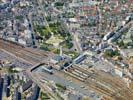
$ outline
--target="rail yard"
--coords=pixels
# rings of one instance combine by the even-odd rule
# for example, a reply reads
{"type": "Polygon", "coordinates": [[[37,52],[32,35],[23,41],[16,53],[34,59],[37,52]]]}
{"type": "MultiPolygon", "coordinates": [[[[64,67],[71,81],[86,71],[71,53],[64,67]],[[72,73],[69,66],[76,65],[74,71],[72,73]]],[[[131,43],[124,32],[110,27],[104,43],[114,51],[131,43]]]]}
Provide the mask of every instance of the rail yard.
{"type": "Polygon", "coordinates": [[[133,100],[133,31],[133,11],[132,0],[0,0],[0,100],[133,100]]]}
{"type": "Polygon", "coordinates": [[[123,82],[119,79],[116,77],[111,76],[104,72],[96,71],[97,70],[89,71],[85,70],[76,66],[75,68],[75,66],[73,67],[67,70],[69,71],[65,72],[67,73],[71,76],[74,77],[83,82],[87,85],[95,90],[96,90],[101,93],[105,94],[115,99],[116,100],[126,100],[128,97],[129,99],[130,100],[131,97],[132,99],[133,94],[132,94],[133,92],[127,88],[123,82]],[[128,94],[125,94],[126,93],[128,94]]]}
{"type": "MultiPolygon", "coordinates": [[[[61,77],[65,79],[64,75],[66,74],[78,81],[82,83],[86,86],[95,91],[101,94],[107,95],[108,96],[115,100],[132,100],[133,96],[133,91],[128,88],[122,80],[114,76],[112,76],[107,73],[93,69],[94,70],[86,70],[80,67],[73,65],[72,65],[67,68],[63,70],[59,71],[60,70],[54,69],[57,71],[54,71],[53,75],[58,76],[56,77],[61,77]]],[[[17,44],[7,41],[0,39],[0,49],[5,51],[17,57],[18,58],[22,59],[31,64],[34,65],[40,62],[41,62],[48,57],[48,53],[40,51],[29,49],[18,44],[17,44]]],[[[30,72],[32,75],[33,73],[32,78],[36,78],[34,76],[34,72],[31,71],[31,68],[30,71],[27,72],[30,72]]],[[[44,84],[42,83],[38,83],[42,85],[44,84]]],[[[47,63],[49,63],[48,61],[47,63]]],[[[37,84],[37,81],[36,82],[37,84]]]]}
{"type": "Polygon", "coordinates": [[[19,44],[12,42],[10,42],[7,40],[0,39],[0,47],[3,51],[4,50],[9,53],[13,54],[15,57],[20,58],[26,62],[31,64],[35,64],[39,62],[39,61],[43,61],[42,60],[47,58],[48,57],[48,53],[43,52],[38,50],[37,51],[33,49],[29,48],[27,48],[19,44]]]}

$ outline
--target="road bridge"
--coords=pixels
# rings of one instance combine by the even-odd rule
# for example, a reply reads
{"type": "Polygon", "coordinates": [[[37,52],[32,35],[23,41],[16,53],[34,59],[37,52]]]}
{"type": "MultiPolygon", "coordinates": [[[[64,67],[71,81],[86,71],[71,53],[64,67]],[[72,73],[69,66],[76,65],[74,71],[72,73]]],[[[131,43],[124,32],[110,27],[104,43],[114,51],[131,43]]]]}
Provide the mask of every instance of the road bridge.
{"type": "MultiPolygon", "coordinates": [[[[110,74],[100,71],[97,70],[89,71],[82,68],[81,67],[72,65],[67,69],[60,71],[55,71],[57,72],[53,74],[58,76],[56,77],[61,77],[61,78],[66,80],[67,81],[65,77],[64,78],[65,74],[68,75],[86,86],[89,87],[88,90],[91,88],[93,90],[97,92],[98,93],[106,95],[113,98],[113,99],[118,100],[132,100],[133,96],[133,91],[126,86],[126,85],[120,78],[112,76],[110,74]]],[[[48,57],[52,55],[50,54],[52,53],[38,50],[35,50],[31,48],[24,47],[21,45],[17,44],[13,42],[8,41],[1,39],[0,40],[0,49],[8,52],[13,55],[17,56],[17,57],[22,59],[33,65],[34,66],[29,69],[27,69],[27,72],[29,76],[30,76],[32,80],[41,87],[45,88],[45,90],[49,90],[43,85],[45,83],[41,83],[36,76],[35,77],[33,72],[32,74],[32,70],[33,70],[41,64],[49,63],[48,61],[48,57]]],[[[74,80],[73,83],[77,84],[74,80]]]]}

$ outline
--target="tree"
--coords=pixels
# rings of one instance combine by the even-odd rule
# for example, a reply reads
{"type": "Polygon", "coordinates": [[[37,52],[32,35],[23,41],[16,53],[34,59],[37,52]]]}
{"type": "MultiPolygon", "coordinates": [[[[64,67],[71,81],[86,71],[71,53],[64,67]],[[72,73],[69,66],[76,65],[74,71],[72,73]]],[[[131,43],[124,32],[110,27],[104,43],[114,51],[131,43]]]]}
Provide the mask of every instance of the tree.
{"type": "Polygon", "coordinates": [[[123,40],[121,40],[118,45],[121,47],[124,47],[124,43],[123,40]]]}
{"type": "Polygon", "coordinates": [[[64,90],[66,90],[66,86],[64,86],[58,83],[56,83],[56,86],[61,89],[64,90]]]}
{"type": "Polygon", "coordinates": [[[111,51],[105,51],[104,55],[107,57],[121,56],[120,55],[120,54],[118,50],[113,51],[109,50],[111,51]]]}
{"type": "Polygon", "coordinates": [[[55,6],[63,6],[65,4],[61,2],[57,2],[56,1],[55,6]]]}
{"type": "Polygon", "coordinates": [[[68,49],[71,49],[73,47],[73,43],[68,40],[66,40],[66,45],[68,49]]]}

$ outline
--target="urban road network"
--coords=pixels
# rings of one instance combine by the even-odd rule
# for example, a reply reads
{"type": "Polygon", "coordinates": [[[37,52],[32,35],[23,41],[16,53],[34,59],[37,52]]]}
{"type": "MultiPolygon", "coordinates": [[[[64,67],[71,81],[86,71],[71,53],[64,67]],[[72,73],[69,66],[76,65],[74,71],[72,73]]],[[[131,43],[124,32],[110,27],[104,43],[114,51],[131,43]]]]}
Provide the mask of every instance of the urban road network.
{"type": "MultiPolygon", "coordinates": [[[[73,79],[72,83],[69,85],[77,84],[74,86],[81,84],[82,84],[88,88],[85,91],[87,91],[90,87],[91,89],[115,99],[120,100],[126,100],[128,97],[128,100],[132,100],[133,96],[133,94],[131,90],[126,86],[125,85],[121,80],[116,77],[110,75],[104,72],[99,71],[95,70],[89,71],[85,70],[80,67],[73,65],[72,65],[67,68],[67,69],[60,71],[55,70],[53,74],[54,75],[46,74],[46,79],[52,81],[56,81],[51,79],[53,78],[50,77],[54,77],[53,76],[58,79],[64,80],[67,82],[68,80],[63,76],[67,75],[73,79]]],[[[44,64],[49,64],[49,60],[48,60],[51,55],[53,55],[53,54],[39,50],[34,50],[30,48],[27,48],[18,44],[11,42],[6,40],[0,39],[0,50],[1,50],[21,60],[25,61],[25,62],[34,65],[28,69],[25,69],[30,78],[37,84],[41,87],[44,87],[41,89],[48,90],[50,95],[54,97],[55,97],[47,87],[46,84],[45,84],[39,80],[39,76],[41,79],[42,75],[41,74],[37,74],[32,71],[39,66],[41,64],[46,63],[44,64]]],[[[84,90],[81,89],[80,91],[84,91],[84,90]]],[[[82,92],[84,93],[86,92],[82,92]]],[[[45,75],[44,76],[45,78],[45,75]]],[[[76,87],[75,88],[76,90],[76,87]]]]}

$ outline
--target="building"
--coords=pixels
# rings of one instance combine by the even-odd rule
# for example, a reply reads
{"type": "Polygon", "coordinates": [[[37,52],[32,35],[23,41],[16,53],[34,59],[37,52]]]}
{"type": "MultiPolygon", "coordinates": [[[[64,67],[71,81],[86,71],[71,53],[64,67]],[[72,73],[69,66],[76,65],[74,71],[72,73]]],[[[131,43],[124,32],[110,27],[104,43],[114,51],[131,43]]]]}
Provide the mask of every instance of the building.
{"type": "Polygon", "coordinates": [[[8,88],[10,87],[6,88],[6,97],[9,97],[10,95],[10,88],[8,88]]]}
{"type": "Polygon", "coordinates": [[[36,84],[34,88],[33,87],[33,92],[31,96],[27,98],[25,99],[27,100],[38,100],[40,89],[36,84]]]}
{"type": "Polygon", "coordinates": [[[34,88],[32,98],[32,100],[37,100],[39,96],[40,88],[36,85],[34,88]]]}
{"type": "Polygon", "coordinates": [[[85,56],[84,54],[79,56],[75,59],[74,60],[73,62],[76,64],[80,64],[79,63],[86,59],[86,54],[85,56]]]}
{"type": "Polygon", "coordinates": [[[115,33],[114,32],[110,32],[106,34],[103,38],[104,41],[105,39],[105,41],[112,37],[115,33]]]}
{"type": "Polygon", "coordinates": [[[2,100],[2,95],[3,91],[2,93],[3,89],[3,78],[0,77],[0,100],[2,100]]]}
{"type": "Polygon", "coordinates": [[[13,99],[14,100],[21,100],[21,94],[18,90],[17,87],[14,92],[13,99]]]}
{"type": "Polygon", "coordinates": [[[123,77],[123,72],[124,74],[123,69],[117,67],[116,69],[115,67],[115,74],[116,74],[121,77],[123,77]]]}
{"type": "Polygon", "coordinates": [[[56,64],[63,60],[64,59],[60,56],[55,56],[54,58],[50,59],[51,63],[56,64]]]}
{"type": "Polygon", "coordinates": [[[30,80],[29,81],[25,83],[20,87],[20,91],[23,92],[30,88],[31,87],[33,82],[30,80]]]}
{"type": "Polygon", "coordinates": [[[104,49],[108,47],[108,44],[105,42],[99,44],[99,49],[101,49],[99,50],[104,49]]]}
{"type": "Polygon", "coordinates": [[[5,75],[4,78],[4,83],[7,84],[8,87],[10,84],[10,77],[7,75],[5,75]]]}
{"type": "Polygon", "coordinates": [[[109,43],[112,42],[116,41],[119,37],[120,39],[120,36],[123,34],[119,33],[117,33],[113,35],[108,41],[109,43]]]}
{"type": "Polygon", "coordinates": [[[8,92],[8,87],[10,84],[10,77],[7,75],[4,76],[4,81],[3,88],[4,96],[7,96],[8,92]]]}
{"type": "Polygon", "coordinates": [[[71,100],[82,100],[84,98],[80,95],[76,94],[77,95],[72,94],[68,94],[68,99],[71,100]]]}

